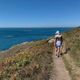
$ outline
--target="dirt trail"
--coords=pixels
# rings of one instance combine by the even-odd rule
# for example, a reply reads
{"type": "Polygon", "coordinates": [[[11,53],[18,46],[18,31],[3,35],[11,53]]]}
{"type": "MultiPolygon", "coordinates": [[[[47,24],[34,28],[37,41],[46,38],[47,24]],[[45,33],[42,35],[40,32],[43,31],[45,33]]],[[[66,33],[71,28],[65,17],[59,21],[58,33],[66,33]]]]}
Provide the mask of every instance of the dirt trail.
{"type": "Polygon", "coordinates": [[[62,59],[62,57],[59,57],[59,58],[53,54],[53,59],[54,63],[52,75],[50,79],[51,80],[72,80],[69,74],[69,72],[68,72],[62,59]]]}
{"type": "Polygon", "coordinates": [[[54,56],[54,64],[55,76],[55,80],[71,80],[71,77],[70,77],[68,72],[65,67],[65,65],[61,57],[57,58],[59,57],[54,56]]]}

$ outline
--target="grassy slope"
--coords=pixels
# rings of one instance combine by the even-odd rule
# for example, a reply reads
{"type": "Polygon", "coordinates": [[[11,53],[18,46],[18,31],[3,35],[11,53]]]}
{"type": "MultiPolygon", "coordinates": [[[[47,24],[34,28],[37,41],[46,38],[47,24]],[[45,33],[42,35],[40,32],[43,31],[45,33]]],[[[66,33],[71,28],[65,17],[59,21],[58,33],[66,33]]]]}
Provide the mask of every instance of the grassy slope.
{"type": "Polygon", "coordinates": [[[68,54],[69,56],[66,57],[67,56],[63,57],[64,61],[68,70],[69,70],[71,76],[72,76],[72,80],[79,80],[80,79],[80,72],[79,71],[80,71],[80,28],[75,29],[69,32],[64,33],[64,38],[65,38],[66,46],[71,49],[68,51],[68,54]],[[70,57],[69,57],[70,56],[70,57]]]}
{"type": "Polygon", "coordinates": [[[69,48],[70,48],[70,52],[69,50],[70,55],[74,60],[77,66],[80,66],[80,28],[76,28],[78,29],[75,29],[70,32],[68,32],[64,33],[64,37],[66,41],[68,49],[69,48]]]}
{"type": "Polygon", "coordinates": [[[52,60],[52,50],[51,45],[50,47],[46,40],[41,40],[43,41],[39,41],[28,43],[26,43],[22,45],[16,46],[5,52],[1,52],[0,57],[1,61],[0,62],[0,80],[49,80],[51,70],[53,61],[52,60]]]}

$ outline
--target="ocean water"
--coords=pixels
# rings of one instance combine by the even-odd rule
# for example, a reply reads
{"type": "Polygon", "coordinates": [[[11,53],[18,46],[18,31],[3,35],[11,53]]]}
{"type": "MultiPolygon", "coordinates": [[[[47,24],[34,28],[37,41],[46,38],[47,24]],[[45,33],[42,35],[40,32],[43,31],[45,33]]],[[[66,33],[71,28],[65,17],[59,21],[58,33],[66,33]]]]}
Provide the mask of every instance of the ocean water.
{"type": "Polygon", "coordinates": [[[56,30],[59,30],[61,32],[65,32],[70,30],[73,28],[0,28],[0,51],[8,49],[14,45],[19,44],[23,42],[28,41],[28,42],[31,41],[39,40],[46,39],[55,34],[56,30]]]}

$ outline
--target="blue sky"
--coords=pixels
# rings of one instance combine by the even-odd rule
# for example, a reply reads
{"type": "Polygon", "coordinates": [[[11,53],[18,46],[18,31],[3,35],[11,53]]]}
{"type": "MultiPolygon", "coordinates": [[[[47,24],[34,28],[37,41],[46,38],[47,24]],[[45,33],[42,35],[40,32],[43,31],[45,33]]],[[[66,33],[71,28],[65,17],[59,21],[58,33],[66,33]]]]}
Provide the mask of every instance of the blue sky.
{"type": "Polygon", "coordinates": [[[80,24],[80,0],[0,0],[0,27],[49,27],[64,26],[68,27],[70,26],[74,27],[72,26],[79,26],[80,24]]]}

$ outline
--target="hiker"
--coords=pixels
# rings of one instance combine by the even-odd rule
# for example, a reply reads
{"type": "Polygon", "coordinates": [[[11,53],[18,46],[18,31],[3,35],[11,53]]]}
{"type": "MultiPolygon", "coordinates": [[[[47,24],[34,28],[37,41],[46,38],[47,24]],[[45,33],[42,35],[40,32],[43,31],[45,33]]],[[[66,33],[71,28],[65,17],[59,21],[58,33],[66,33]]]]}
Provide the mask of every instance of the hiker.
{"type": "Polygon", "coordinates": [[[55,55],[59,57],[62,51],[61,50],[63,41],[62,36],[59,31],[56,31],[55,36],[54,44],[55,48],[55,55]]]}

